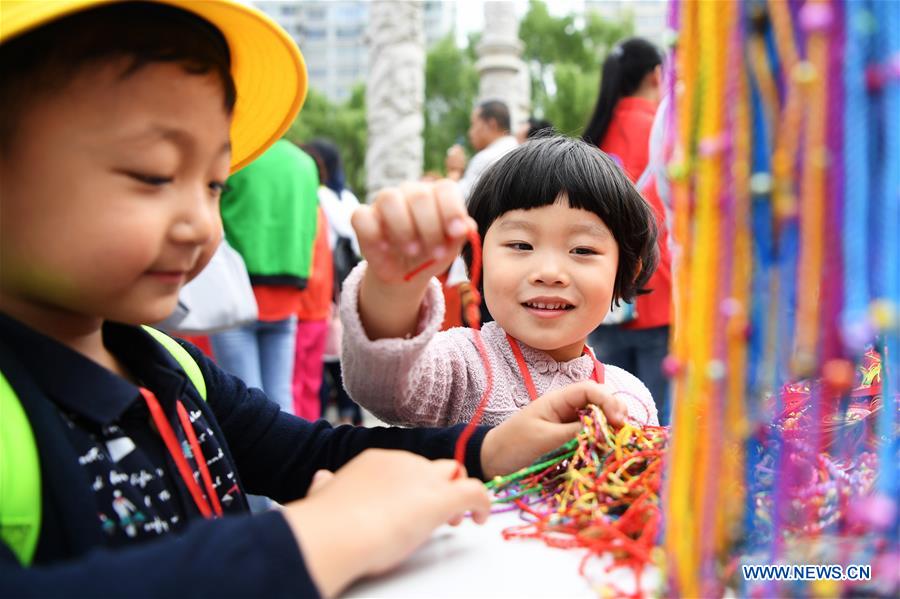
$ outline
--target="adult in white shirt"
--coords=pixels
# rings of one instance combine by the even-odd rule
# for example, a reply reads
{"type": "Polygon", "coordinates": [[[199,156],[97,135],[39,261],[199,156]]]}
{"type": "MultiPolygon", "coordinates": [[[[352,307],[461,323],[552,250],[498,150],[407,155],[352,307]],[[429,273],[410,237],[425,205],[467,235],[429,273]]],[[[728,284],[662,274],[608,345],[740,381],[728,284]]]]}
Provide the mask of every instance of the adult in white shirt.
{"type": "Polygon", "coordinates": [[[355,231],[352,227],[351,222],[352,214],[360,204],[355,195],[347,188],[343,188],[338,194],[323,183],[318,190],[319,205],[322,207],[329,225],[329,245],[333,251],[339,237],[345,237],[349,239],[356,254],[361,255],[355,231]]]}
{"type": "Polygon", "coordinates": [[[361,255],[355,232],[351,224],[351,216],[360,203],[356,196],[346,186],[346,179],[342,161],[337,146],[329,140],[318,138],[303,145],[303,149],[309,153],[317,162],[321,162],[320,171],[322,175],[318,192],[319,203],[323,210],[329,225],[329,245],[333,251],[339,238],[344,237],[349,239],[356,254],[361,255]]]}
{"type": "MultiPolygon", "coordinates": [[[[469,139],[473,147],[477,152],[467,164],[465,153],[458,144],[449,148],[445,164],[448,178],[458,181],[461,194],[467,201],[471,192],[481,175],[495,162],[518,145],[517,139],[510,134],[511,128],[509,109],[503,101],[489,100],[481,103],[472,111],[468,133],[469,139]]],[[[464,304],[472,300],[471,296],[468,292],[468,277],[465,265],[461,257],[457,257],[450,269],[445,284],[446,288],[458,287],[464,304]]],[[[482,304],[482,321],[486,322],[492,319],[485,306],[482,304]]]]}
{"type": "Polygon", "coordinates": [[[481,103],[472,111],[468,136],[472,146],[477,152],[467,164],[465,154],[461,146],[455,145],[448,150],[445,166],[449,178],[458,181],[463,197],[467,199],[471,191],[481,174],[493,163],[518,145],[517,139],[510,134],[510,113],[506,104],[497,100],[489,100],[481,103]]]}

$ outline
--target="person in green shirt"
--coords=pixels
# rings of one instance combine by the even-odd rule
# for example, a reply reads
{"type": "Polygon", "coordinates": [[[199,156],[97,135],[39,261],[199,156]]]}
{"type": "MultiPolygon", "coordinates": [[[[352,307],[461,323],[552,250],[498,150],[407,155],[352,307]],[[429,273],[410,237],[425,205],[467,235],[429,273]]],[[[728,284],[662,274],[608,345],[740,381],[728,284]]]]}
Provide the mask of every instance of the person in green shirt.
{"type": "Polygon", "coordinates": [[[261,388],[287,412],[294,413],[291,386],[295,345],[296,317],[301,291],[305,288],[310,272],[317,222],[319,173],[313,158],[288,141],[282,139],[242,170],[229,177],[221,203],[221,213],[226,239],[241,255],[245,261],[259,309],[259,316],[256,322],[210,336],[214,356],[221,367],[244,380],[251,387],[261,388]]]}

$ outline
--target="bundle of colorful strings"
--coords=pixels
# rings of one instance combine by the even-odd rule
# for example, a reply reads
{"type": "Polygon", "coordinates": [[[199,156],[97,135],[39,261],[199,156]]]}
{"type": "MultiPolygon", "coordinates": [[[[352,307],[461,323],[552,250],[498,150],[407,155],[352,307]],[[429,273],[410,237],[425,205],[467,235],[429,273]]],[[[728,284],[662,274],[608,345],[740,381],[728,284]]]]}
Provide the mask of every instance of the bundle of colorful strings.
{"type": "Polygon", "coordinates": [[[864,532],[859,510],[865,506],[872,492],[877,472],[877,455],[872,452],[861,452],[842,460],[827,453],[819,453],[801,442],[790,442],[766,452],[756,464],[749,492],[755,507],[755,525],[749,534],[748,547],[764,546],[771,543],[775,534],[786,538],[817,535],[839,524],[845,530],[864,532]],[[790,475],[784,499],[776,506],[773,492],[776,482],[777,457],[782,450],[789,455],[787,468],[790,475]],[[780,523],[777,530],[773,527],[776,520],[780,523]],[[777,518],[772,518],[777,508],[777,518]]]}
{"type": "MultiPolygon", "coordinates": [[[[637,590],[632,596],[641,596],[640,578],[646,566],[657,561],[654,549],[662,518],[659,497],[668,432],[664,427],[638,427],[626,424],[616,431],[609,425],[601,409],[593,405],[581,413],[582,430],[573,440],[518,472],[488,481],[487,486],[495,493],[497,505],[521,510],[526,523],[504,530],[504,538],[536,538],[553,547],[588,549],[579,571],[584,575],[587,562],[593,557],[604,555],[612,556],[612,563],[606,570],[624,567],[633,571],[637,590]]],[[[618,588],[612,588],[617,596],[627,595],[618,588]]]]}
{"type": "MultiPolygon", "coordinates": [[[[819,433],[822,452],[842,452],[846,455],[855,455],[861,452],[876,451],[884,443],[878,434],[877,419],[883,406],[880,357],[872,348],[866,352],[863,362],[857,369],[857,381],[845,394],[834,393],[830,395],[822,393],[821,386],[828,386],[827,380],[813,380],[807,379],[785,385],[782,390],[779,403],[782,410],[780,417],[776,418],[769,436],[773,438],[800,441],[808,439],[812,433],[819,433]],[[819,397],[819,405],[814,401],[814,397],[819,397]]],[[[776,411],[773,404],[767,411],[776,411]]]]}
{"type": "MultiPolygon", "coordinates": [[[[882,535],[891,528],[892,509],[875,490],[875,484],[880,470],[878,452],[892,437],[878,434],[876,422],[882,409],[881,361],[878,353],[870,348],[858,369],[853,385],[842,393],[834,393],[834,380],[829,385],[828,379],[804,380],[784,386],[778,405],[784,409],[758,445],[759,455],[750,457],[753,469],[747,494],[753,506],[753,524],[739,550],[769,561],[772,546],[779,546],[783,558],[790,563],[872,563],[872,575],[878,577],[891,576],[878,559],[890,553],[882,535]],[[839,553],[827,548],[836,542],[844,548],[839,553]],[[818,438],[818,446],[810,442],[818,438]]],[[[879,593],[878,586],[866,586],[867,581],[855,581],[858,592],[879,593]]],[[[749,591],[770,592],[764,585],[747,584],[749,591]]]]}

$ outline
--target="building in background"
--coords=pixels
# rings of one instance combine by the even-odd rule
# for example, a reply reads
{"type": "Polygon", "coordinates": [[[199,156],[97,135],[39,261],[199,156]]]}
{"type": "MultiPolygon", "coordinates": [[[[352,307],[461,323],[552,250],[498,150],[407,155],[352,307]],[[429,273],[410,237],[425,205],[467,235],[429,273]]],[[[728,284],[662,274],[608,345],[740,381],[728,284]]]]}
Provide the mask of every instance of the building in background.
{"type": "Polygon", "coordinates": [[[302,51],[307,64],[310,87],[336,101],[346,100],[355,84],[365,79],[368,60],[365,37],[368,8],[367,2],[353,1],[314,1],[258,0],[253,3],[281,25],[295,39],[302,51]]]}
{"type": "MultiPolygon", "coordinates": [[[[357,0],[254,0],[253,4],[278,22],[294,39],[303,52],[308,68],[310,87],[325,95],[334,102],[348,99],[354,86],[365,81],[368,69],[368,51],[365,37],[371,2],[357,0]]],[[[424,0],[424,28],[426,47],[454,31],[458,1],[424,0]]]]}

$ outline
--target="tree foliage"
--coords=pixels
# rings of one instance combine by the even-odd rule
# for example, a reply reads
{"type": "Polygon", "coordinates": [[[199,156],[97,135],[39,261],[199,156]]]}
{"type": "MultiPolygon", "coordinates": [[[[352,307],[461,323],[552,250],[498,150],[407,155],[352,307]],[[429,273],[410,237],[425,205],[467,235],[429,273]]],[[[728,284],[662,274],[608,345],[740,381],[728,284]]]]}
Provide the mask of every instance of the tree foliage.
{"type": "Polygon", "coordinates": [[[328,138],[339,148],[344,164],[348,187],[360,197],[365,197],[366,185],[365,160],[367,140],[367,128],[365,102],[365,87],[361,82],[353,90],[349,98],[343,103],[332,102],[323,94],[311,88],[300,114],[286,134],[287,139],[299,144],[318,138],[328,138]]]}
{"type": "Polygon", "coordinates": [[[582,18],[571,15],[556,17],[550,14],[545,3],[540,0],[530,0],[528,11],[520,23],[519,35],[524,45],[523,59],[528,66],[531,80],[533,114],[550,120],[559,131],[569,135],[581,135],[598,95],[601,65],[611,47],[618,41],[632,34],[633,24],[630,17],[620,20],[608,20],[595,13],[588,13],[582,18]]]}
{"type": "MultiPolygon", "coordinates": [[[[477,95],[478,81],[473,52],[458,48],[452,35],[448,35],[433,46],[426,55],[425,96],[424,168],[426,172],[431,171],[443,172],[445,155],[448,148],[455,143],[467,144],[466,132],[469,126],[470,114],[477,95]]],[[[474,40],[470,39],[469,48],[474,47],[474,40]]]]}

